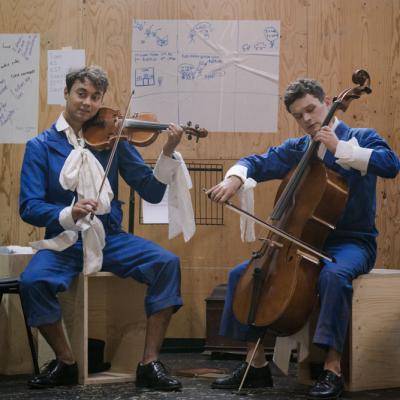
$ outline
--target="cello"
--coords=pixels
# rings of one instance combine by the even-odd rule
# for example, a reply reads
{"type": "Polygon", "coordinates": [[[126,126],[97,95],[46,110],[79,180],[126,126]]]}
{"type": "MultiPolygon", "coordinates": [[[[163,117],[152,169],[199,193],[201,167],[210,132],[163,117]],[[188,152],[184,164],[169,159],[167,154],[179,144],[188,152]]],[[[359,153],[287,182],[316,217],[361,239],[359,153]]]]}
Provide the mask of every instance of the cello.
{"type": "MultiPolygon", "coordinates": [[[[331,259],[322,250],[328,235],[334,230],[346,203],[348,191],[346,182],[340,175],[326,168],[323,162],[317,157],[318,142],[311,140],[308,148],[297,166],[282,182],[278,190],[274,208],[268,222],[252,217],[258,223],[271,230],[260,249],[254,253],[235,290],[233,304],[233,311],[237,320],[242,323],[266,328],[277,336],[286,336],[294,334],[302,328],[308,319],[317,300],[317,285],[321,264],[321,258],[331,259]]],[[[369,75],[364,69],[353,72],[352,81],[359,86],[342,91],[335,99],[322,125],[328,125],[337,110],[346,111],[351,101],[371,92],[369,75]]],[[[228,202],[227,206],[243,213],[240,209],[228,202]]]]}

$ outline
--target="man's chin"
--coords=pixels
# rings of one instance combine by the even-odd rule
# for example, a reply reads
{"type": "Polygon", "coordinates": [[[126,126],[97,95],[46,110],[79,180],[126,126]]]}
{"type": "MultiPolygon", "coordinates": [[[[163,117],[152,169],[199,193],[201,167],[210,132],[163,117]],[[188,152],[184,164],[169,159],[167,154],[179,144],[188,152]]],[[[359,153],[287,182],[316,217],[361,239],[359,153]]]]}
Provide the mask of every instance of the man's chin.
{"type": "Polygon", "coordinates": [[[307,134],[308,134],[312,136],[313,136],[319,131],[319,127],[310,127],[312,128],[308,129],[305,130],[307,134]]]}
{"type": "Polygon", "coordinates": [[[79,118],[79,120],[83,123],[84,123],[93,118],[95,114],[91,113],[80,113],[79,118]]]}

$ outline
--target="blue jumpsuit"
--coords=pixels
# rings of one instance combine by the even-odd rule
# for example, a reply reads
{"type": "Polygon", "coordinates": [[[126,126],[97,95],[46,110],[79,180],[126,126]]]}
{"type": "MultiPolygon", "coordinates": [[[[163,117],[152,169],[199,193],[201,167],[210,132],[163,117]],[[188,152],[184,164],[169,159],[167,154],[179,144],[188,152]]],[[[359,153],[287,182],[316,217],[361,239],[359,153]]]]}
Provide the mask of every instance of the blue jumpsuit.
{"type": "MultiPolygon", "coordinates": [[[[367,173],[363,176],[358,170],[352,169],[347,170],[336,163],[334,155],[327,150],[323,160],[327,167],[344,177],[349,187],[349,197],[344,211],[335,229],[326,242],[324,250],[335,258],[335,263],[324,261],[319,278],[318,286],[320,305],[320,312],[313,342],[324,348],[333,348],[342,353],[351,310],[352,292],[352,280],[361,274],[367,273],[373,268],[376,257],[376,242],[377,230],[375,226],[376,192],[376,177],[395,178],[400,168],[400,163],[397,156],[373,129],[350,128],[341,121],[335,131],[339,140],[348,141],[354,136],[361,147],[373,149],[369,160],[367,173]]],[[[300,160],[308,147],[310,139],[308,135],[298,138],[293,138],[286,141],[281,146],[270,148],[265,154],[248,156],[239,160],[238,164],[247,167],[247,177],[259,182],[275,179],[282,179],[300,160]]],[[[241,324],[234,318],[232,304],[235,287],[247,265],[247,261],[235,267],[230,273],[226,299],[220,327],[220,335],[244,341],[255,342],[265,329],[241,324]]]]}
{"type": "MultiPolygon", "coordinates": [[[[118,174],[143,198],[152,203],[160,202],[166,190],[166,185],[158,181],[135,148],[126,142],[120,142],[109,172],[108,178],[114,194],[110,213],[98,216],[103,224],[106,236],[106,243],[103,252],[103,264],[102,271],[109,271],[123,278],[130,277],[149,286],[145,300],[145,309],[148,316],[169,307],[174,307],[175,312],[182,304],[180,289],[180,262],[178,257],[152,242],[125,232],[121,229],[122,215],[121,203],[118,199],[118,174]]],[[[35,226],[46,228],[45,238],[48,239],[56,236],[64,230],[59,221],[59,215],[62,210],[70,205],[76,193],[62,188],[59,182],[59,175],[66,159],[73,148],[69,143],[64,132],[58,132],[54,124],[52,127],[31,140],[27,142],[21,173],[20,214],[24,221],[35,226]]],[[[77,275],[82,271],[83,261],[82,241],[80,235],[78,241],[72,246],[63,251],[41,250],[36,253],[21,276],[21,293],[30,326],[39,326],[56,322],[61,319],[61,310],[57,298],[57,293],[66,290],[77,275]]],[[[111,151],[91,151],[105,168],[111,151]]]]}

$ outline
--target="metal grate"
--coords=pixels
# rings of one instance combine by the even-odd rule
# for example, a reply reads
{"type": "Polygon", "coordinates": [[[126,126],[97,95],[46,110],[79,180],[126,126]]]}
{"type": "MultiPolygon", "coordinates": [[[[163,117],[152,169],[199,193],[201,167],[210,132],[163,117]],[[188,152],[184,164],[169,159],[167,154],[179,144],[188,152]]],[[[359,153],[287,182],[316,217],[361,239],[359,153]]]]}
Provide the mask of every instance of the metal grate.
{"type": "MultiPolygon", "coordinates": [[[[209,200],[203,191],[203,188],[210,188],[220,182],[223,178],[223,164],[186,163],[187,167],[191,177],[193,185],[191,192],[192,201],[196,225],[223,225],[223,206],[209,200]]],[[[139,202],[139,223],[143,225],[142,206],[142,202],[139,202]]],[[[131,221],[133,221],[133,213],[130,212],[130,226],[129,230],[133,233],[133,225],[131,225],[131,221]]],[[[155,167],[155,163],[148,163],[151,167],[155,167]]],[[[133,205],[131,193],[131,199],[130,210],[133,205]]]]}
{"type": "Polygon", "coordinates": [[[203,191],[203,188],[208,189],[217,184],[223,179],[223,164],[209,164],[191,163],[187,165],[192,179],[193,186],[192,191],[192,201],[196,225],[223,225],[223,206],[209,200],[203,191]]]}

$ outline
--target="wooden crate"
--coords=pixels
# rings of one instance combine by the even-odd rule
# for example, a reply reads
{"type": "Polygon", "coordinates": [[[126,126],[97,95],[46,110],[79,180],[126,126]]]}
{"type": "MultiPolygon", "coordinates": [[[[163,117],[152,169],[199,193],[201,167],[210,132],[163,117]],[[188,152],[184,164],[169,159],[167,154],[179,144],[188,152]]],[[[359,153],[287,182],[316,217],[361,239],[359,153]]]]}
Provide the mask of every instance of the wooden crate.
{"type": "MultiPolygon", "coordinates": [[[[33,368],[32,359],[31,355],[19,296],[15,294],[5,294],[0,305],[0,374],[11,375],[33,373],[33,368]]],[[[22,254],[13,253],[9,254],[0,254],[0,278],[13,277],[18,277],[30,261],[32,254],[22,254]]],[[[34,337],[36,339],[36,333],[33,329],[34,337]]]]}
{"type": "MultiPolygon", "coordinates": [[[[348,333],[348,339],[347,348],[343,357],[343,369],[347,390],[354,391],[400,387],[400,271],[389,269],[373,269],[370,273],[359,277],[352,282],[354,288],[352,306],[352,315],[348,333]]],[[[312,345],[309,357],[303,362],[299,364],[298,375],[300,383],[310,384],[310,366],[323,362],[324,352],[312,345]]],[[[313,329],[309,332],[312,338],[313,329]]]]}
{"type": "MultiPolygon", "coordinates": [[[[135,380],[135,373],[137,364],[141,359],[143,354],[146,326],[146,317],[144,309],[144,301],[146,286],[131,279],[121,279],[108,272],[101,272],[88,276],[80,275],[73,283],[68,291],[59,295],[61,306],[62,304],[64,326],[79,367],[79,384],[91,384],[125,382],[131,382],[135,380]],[[104,360],[111,362],[111,368],[107,371],[88,375],[88,338],[100,339],[106,342],[104,360]]],[[[39,363],[55,357],[40,334],[39,339],[39,363]]]]}
{"type": "MultiPolygon", "coordinates": [[[[134,381],[136,366],[141,359],[143,351],[146,326],[146,318],[144,308],[144,301],[146,286],[131,279],[121,279],[108,272],[101,272],[88,277],[80,274],[67,292],[59,294],[63,312],[64,325],[74,354],[77,359],[79,370],[79,380],[81,384],[134,381]],[[111,361],[111,369],[105,372],[88,375],[88,338],[102,339],[106,342],[104,361],[111,361]]],[[[24,374],[34,372],[19,297],[14,295],[4,295],[0,308],[0,374],[24,374]]],[[[0,254],[0,277],[19,276],[31,259],[32,254],[0,254]]],[[[39,333],[37,339],[39,365],[55,357],[53,352],[39,333]]]]}

